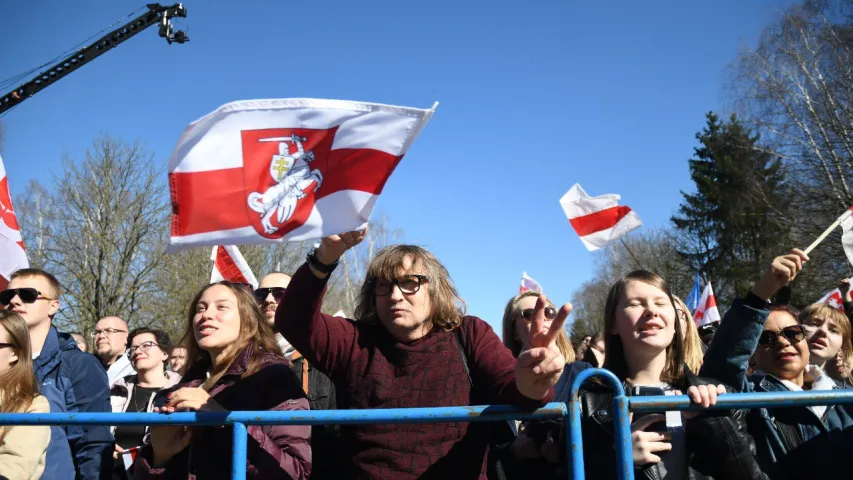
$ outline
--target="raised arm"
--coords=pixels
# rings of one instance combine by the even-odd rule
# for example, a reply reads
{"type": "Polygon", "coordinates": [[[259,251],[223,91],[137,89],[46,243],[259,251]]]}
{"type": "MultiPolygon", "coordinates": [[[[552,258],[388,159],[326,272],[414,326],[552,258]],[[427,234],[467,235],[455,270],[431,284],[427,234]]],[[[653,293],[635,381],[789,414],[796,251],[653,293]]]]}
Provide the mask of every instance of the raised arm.
{"type": "Polygon", "coordinates": [[[312,259],[297,270],[294,274],[276,313],[275,324],[278,331],[313,365],[332,378],[339,372],[344,371],[350,358],[356,330],[351,321],[323,314],[321,309],[330,271],[346,251],[361,242],[364,238],[366,231],[329,236],[323,239],[320,246],[312,252],[312,259]]]}
{"type": "Polygon", "coordinates": [[[725,384],[730,385],[739,391],[747,391],[748,385],[746,377],[748,362],[757,347],[759,337],[762,332],[768,315],[767,302],[780,288],[794,280],[808,257],[798,249],[793,249],[790,253],[775,258],[763,276],[752,288],[745,298],[736,300],[726,313],[705,356],[700,376],[714,378],[725,384]]]}

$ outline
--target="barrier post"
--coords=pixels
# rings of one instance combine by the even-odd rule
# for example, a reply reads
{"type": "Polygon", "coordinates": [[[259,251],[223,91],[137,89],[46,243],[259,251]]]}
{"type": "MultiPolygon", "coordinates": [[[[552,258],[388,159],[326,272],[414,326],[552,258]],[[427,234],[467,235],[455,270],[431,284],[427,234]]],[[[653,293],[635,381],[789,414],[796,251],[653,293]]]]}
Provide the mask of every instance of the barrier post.
{"type": "Polygon", "coordinates": [[[232,480],[245,480],[247,471],[247,426],[243,423],[233,423],[233,438],[232,461],[232,480]]]}
{"type": "Polygon", "coordinates": [[[583,456],[582,421],[582,409],[579,396],[580,387],[591,377],[597,377],[602,379],[608,384],[614,393],[612,408],[615,447],[617,456],[617,479],[622,480],[634,480],[629,412],[628,407],[628,401],[621,383],[617,377],[610,371],[602,369],[587,369],[578,374],[570,390],[570,420],[571,470],[574,480],[586,479],[583,456]]]}

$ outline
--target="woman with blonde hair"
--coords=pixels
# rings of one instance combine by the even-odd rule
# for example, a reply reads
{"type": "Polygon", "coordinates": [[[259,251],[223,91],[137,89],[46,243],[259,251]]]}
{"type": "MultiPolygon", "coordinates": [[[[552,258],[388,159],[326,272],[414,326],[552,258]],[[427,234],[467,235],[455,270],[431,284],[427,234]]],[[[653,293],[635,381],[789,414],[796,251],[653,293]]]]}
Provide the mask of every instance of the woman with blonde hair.
{"type": "Polygon", "coordinates": [[[698,373],[702,365],[705,348],[700,337],[693,318],[686,304],[677,296],[673,294],[673,298],[678,316],[682,326],[682,330],[684,334],[684,360],[691,372],[698,373]]]}
{"type": "MultiPolygon", "coordinates": [[[[46,413],[50,411],[47,399],[39,393],[38,383],[33,372],[32,356],[29,333],[25,320],[18,314],[10,311],[0,310],[0,413],[46,413]]],[[[50,438],[50,426],[0,426],[0,478],[11,480],[34,480],[40,478],[44,470],[47,449],[50,438]]]]}
{"type": "MultiPolygon", "coordinates": [[[[540,292],[527,291],[517,295],[509,300],[505,308],[502,323],[502,339],[505,346],[517,357],[522,350],[525,343],[529,336],[531,321],[540,292]]],[[[565,329],[561,329],[556,340],[556,345],[568,363],[575,361],[575,354],[565,329]]],[[[545,309],[546,321],[548,325],[557,317],[557,307],[549,302],[545,309]]]]}
{"type": "Polygon", "coordinates": [[[818,303],[809,306],[802,311],[798,317],[799,323],[805,327],[808,343],[810,364],[818,367],[834,380],[843,384],[852,385],[850,370],[846,366],[851,364],[850,359],[853,354],[853,345],[851,341],[851,325],[846,315],[839,310],[826,304],[818,303]],[[839,366],[843,368],[835,368],[839,366]]]}
{"type": "MultiPolygon", "coordinates": [[[[223,281],[210,284],[201,289],[190,304],[184,337],[180,344],[187,346],[189,367],[178,385],[158,392],[154,401],[154,410],[165,413],[180,411],[283,411],[308,410],[308,401],[287,360],[281,354],[273,333],[252,293],[238,284],[223,281]]],[[[134,465],[136,478],[224,478],[224,472],[231,472],[233,440],[231,427],[180,427],[151,427],[150,442],[143,446],[134,465]]],[[[304,425],[248,425],[247,470],[248,478],[266,479],[273,478],[307,479],[311,468],[310,426],[304,425]]]]}

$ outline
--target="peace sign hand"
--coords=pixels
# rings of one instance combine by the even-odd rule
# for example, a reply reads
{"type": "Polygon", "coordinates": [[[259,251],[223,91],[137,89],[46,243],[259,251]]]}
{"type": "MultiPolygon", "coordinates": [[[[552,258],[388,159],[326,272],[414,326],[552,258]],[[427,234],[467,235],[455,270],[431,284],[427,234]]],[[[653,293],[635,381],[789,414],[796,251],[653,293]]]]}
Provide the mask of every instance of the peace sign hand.
{"type": "Polygon", "coordinates": [[[546,326],[545,309],[549,304],[547,298],[540,294],[535,307],[528,340],[517,359],[515,371],[517,387],[522,394],[529,398],[540,400],[546,397],[550,389],[557,383],[565,365],[566,361],[556,345],[556,340],[562,329],[567,318],[572,310],[571,304],[564,304],[558,312],[556,317],[550,324],[546,326]]]}

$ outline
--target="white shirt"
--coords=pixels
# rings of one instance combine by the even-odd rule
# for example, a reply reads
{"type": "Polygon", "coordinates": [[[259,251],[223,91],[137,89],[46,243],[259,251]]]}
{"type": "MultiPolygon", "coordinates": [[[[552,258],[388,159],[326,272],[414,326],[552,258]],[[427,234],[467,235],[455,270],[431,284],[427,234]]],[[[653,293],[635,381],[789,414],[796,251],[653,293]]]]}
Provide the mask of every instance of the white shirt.
{"type": "Polygon", "coordinates": [[[130,361],[126,355],[121,355],[114,363],[110,365],[107,371],[109,387],[111,389],[118,380],[126,376],[136,374],[135,370],[132,366],[130,361]]]}
{"type": "Polygon", "coordinates": [[[275,333],[275,337],[278,345],[282,352],[285,357],[289,359],[296,350],[280,333],[275,333]]]}

